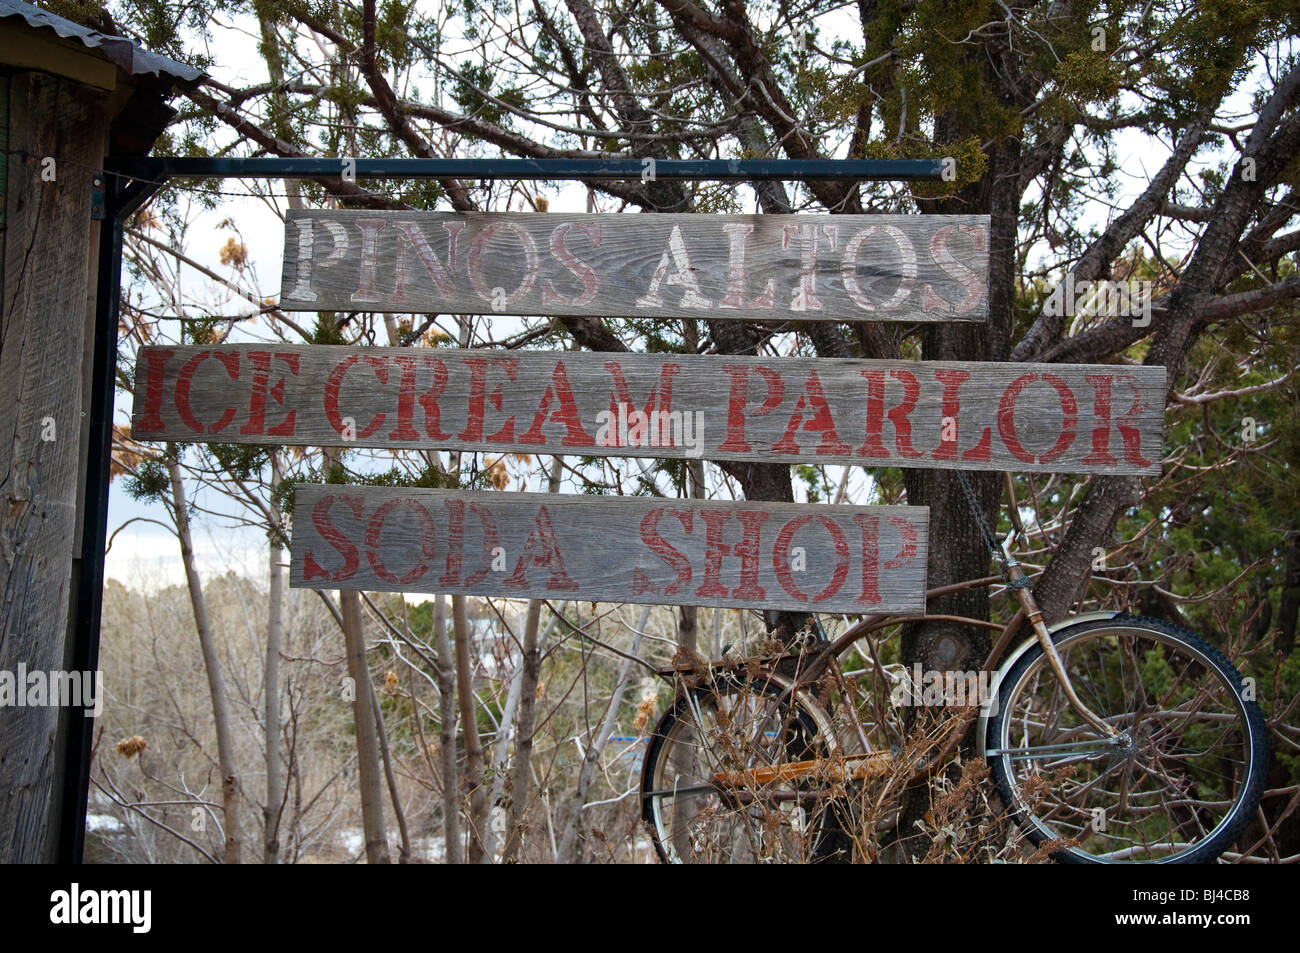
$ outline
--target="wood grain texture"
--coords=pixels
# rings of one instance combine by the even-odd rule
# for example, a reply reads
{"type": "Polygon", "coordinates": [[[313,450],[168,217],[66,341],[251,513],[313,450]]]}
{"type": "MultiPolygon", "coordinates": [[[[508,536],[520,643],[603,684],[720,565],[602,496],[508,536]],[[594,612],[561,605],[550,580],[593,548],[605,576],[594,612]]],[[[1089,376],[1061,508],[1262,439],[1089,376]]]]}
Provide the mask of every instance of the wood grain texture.
{"type": "Polygon", "coordinates": [[[1162,460],[1164,369],[1127,366],[1042,365],[562,352],[229,345],[141,349],[137,365],[133,431],[137,439],[321,446],[350,446],[755,461],[1042,472],[1159,473],[1162,460]]]}
{"type": "Polygon", "coordinates": [[[751,607],[855,613],[878,611],[908,613],[924,611],[929,510],[924,507],[858,507],[803,504],[485,492],[299,484],[295,486],[290,585],[301,588],[345,588],[629,603],[751,607]]]}
{"type": "MultiPolygon", "coordinates": [[[[85,341],[89,267],[90,179],[106,151],[108,114],[104,95],[73,82],[37,72],[14,74],[10,86],[10,146],[3,270],[4,303],[0,316],[0,498],[0,671],[14,680],[21,665],[30,673],[63,670],[79,495],[82,376],[77,367],[85,341]],[[42,158],[56,159],[56,179],[42,181],[42,158]]],[[[56,741],[61,710],[50,705],[16,707],[10,697],[0,710],[0,863],[34,863],[50,860],[56,804],[62,787],[63,753],[56,741]]],[[[84,717],[79,708],[67,710],[61,717],[84,717]]],[[[27,684],[8,686],[26,694],[27,684]]]]}
{"type": "Polygon", "coordinates": [[[844,215],[577,214],[376,212],[360,210],[305,210],[288,212],[280,307],[289,310],[390,311],[406,313],[682,317],[819,321],[982,321],[987,318],[988,216],[844,215]]]}

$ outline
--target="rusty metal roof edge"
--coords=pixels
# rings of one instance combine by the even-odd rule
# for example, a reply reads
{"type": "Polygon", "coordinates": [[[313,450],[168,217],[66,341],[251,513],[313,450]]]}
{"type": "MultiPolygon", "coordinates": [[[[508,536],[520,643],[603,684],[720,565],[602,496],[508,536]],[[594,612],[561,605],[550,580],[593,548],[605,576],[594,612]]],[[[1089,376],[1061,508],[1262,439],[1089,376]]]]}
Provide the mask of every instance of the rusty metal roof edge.
{"type": "Polygon", "coordinates": [[[65,39],[77,39],[89,48],[98,50],[111,62],[130,75],[153,74],[161,78],[167,77],[186,85],[196,82],[205,75],[203,71],[149,51],[124,38],[107,35],[60,17],[20,0],[0,0],[0,18],[21,17],[30,27],[48,29],[65,39]]]}

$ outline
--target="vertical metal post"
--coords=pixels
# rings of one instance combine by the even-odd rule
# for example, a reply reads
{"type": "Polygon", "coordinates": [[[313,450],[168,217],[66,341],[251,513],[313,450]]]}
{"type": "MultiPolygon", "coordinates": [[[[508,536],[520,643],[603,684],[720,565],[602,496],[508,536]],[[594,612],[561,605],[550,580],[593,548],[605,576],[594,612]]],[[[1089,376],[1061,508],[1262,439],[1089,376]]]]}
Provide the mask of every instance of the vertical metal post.
{"type": "MultiPolygon", "coordinates": [[[[121,178],[109,174],[104,182],[105,213],[99,243],[91,393],[80,567],[74,583],[71,666],[72,671],[94,672],[98,670],[102,593],[107,525],[120,294],[124,220],[161,187],[161,182],[123,184],[121,178]]],[[[78,712],[67,720],[64,752],[65,768],[60,807],[56,856],[59,863],[82,862],[94,721],[78,712]]]]}

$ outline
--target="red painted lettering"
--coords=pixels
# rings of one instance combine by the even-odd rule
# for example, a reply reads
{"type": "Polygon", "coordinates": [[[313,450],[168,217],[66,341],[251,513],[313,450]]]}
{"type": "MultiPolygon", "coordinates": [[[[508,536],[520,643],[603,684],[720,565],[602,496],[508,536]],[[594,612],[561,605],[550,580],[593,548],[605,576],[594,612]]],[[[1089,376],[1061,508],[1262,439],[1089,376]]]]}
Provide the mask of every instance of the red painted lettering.
{"type": "Polygon", "coordinates": [[[343,557],[344,565],[332,573],[320,566],[311,550],[304,552],[304,579],[325,578],[335,582],[341,582],[351,578],[359,566],[359,552],[355,544],[334,525],[330,511],[335,502],[341,502],[351,510],[354,518],[361,520],[365,504],[361,497],[327,495],[318,500],[312,511],[312,524],[317,533],[343,557]]]}
{"type": "Polygon", "coordinates": [[[633,594],[658,593],[675,594],[691,581],[692,571],[689,559],[677,549],[664,540],[658,529],[660,519],[666,513],[676,518],[688,534],[693,530],[693,510],[677,510],[653,509],[645,515],[640,524],[640,538],[647,547],[674,570],[676,575],[672,582],[661,588],[653,582],[640,566],[635,567],[633,574],[633,594]]]}
{"type": "Polygon", "coordinates": [[[706,526],[706,544],[704,581],[696,591],[696,596],[726,598],[728,594],[727,588],[721,582],[721,571],[722,557],[731,554],[733,547],[722,542],[723,528],[732,515],[730,510],[701,510],[700,515],[706,526]]]}
{"type": "MultiPolygon", "coordinates": [[[[347,428],[340,413],[339,405],[341,388],[348,371],[359,362],[360,356],[350,355],[339,362],[331,372],[327,380],[324,395],[324,405],[327,418],[337,432],[343,434],[347,428]]],[[[381,384],[387,384],[388,376],[387,361],[383,358],[366,355],[366,361],[381,384]]],[[[386,419],[386,414],[377,413],[363,429],[356,431],[356,438],[367,438],[375,433],[386,419]]]]}
{"type": "Polygon", "coordinates": [[[857,601],[866,604],[878,604],[882,601],[879,590],[879,517],[862,514],[856,514],[855,519],[860,528],[862,540],[861,549],[862,564],[861,571],[861,592],[857,601]]]}
{"type": "Polygon", "coordinates": [[[860,455],[878,458],[888,458],[892,454],[882,441],[883,419],[887,415],[893,426],[898,457],[918,458],[923,455],[914,449],[911,442],[911,423],[908,416],[916,407],[920,393],[920,386],[914,375],[904,370],[892,370],[890,375],[902,384],[904,391],[903,400],[885,414],[884,407],[886,383],[884,370],[862,370],[861,374],[868,380],[866,427],[866,440],[856,453],[860,455]]]}
{"type": "Polygon", "coordinates": [[[830,517],[822,516],[804,515],[788,521],[780,531],[773,549],[773,565],[778,580],[787,593],[800,602],[822,602],[838,592],[847,577],[851,562],[847,540],[841,528],[830,517]],[[794,582],[789,561],[791,544],[796,533],[814,519],[818,520],[830,534],[836,555],[836,563],[831,580],[821,592],[811,597],[794,582]]]}
{"type": "Polygon", "coordinates": [[[148,433],[161,432],[164,428],[161,412],[164,387],[165,364],[175,355],[173,349],[151,348],[145,351],[145,368],[146,384],[144,412],[136,422],[135,431],[139,436],[148,433]]]}
{"type": "MultiPolygon", "coordinates": [[[[487,375],[489,361],[479,358],[467,358],[464,362],[470,369],[471,374],[467,425],[458,438],[463,441],[479,442],[484,440],[484,421],[487,399],[491,401],[497,411],[502,411],[502,385],[498,384],[489,395],[487,391],[487,375]]],[[[490,366],[502,368],[511,384],[517,380],[518,359],[514,358],[493,358],[490,366]]],[[[493,442],[511,442],[514,438],[514,416],[510,415],[497,432],[486,439],[493,442]]]]}
{"type": "Polygon", "coordinates": [[[1124,447],[1125,461],[1136,466],[1149,467],[1152,462],[1141,454],[1141,432],[1131,423],[1134,417],[1146,412],[1146,403],[1142,397],[1135,379],[1130,375],[1089,374],[1085,378],[1093,387],[1095,421],[1092,436],[1092,451],[1082,460],[1086,465],[1111,466],[1119,463],[1109,450],[1112,412],[1112,387],[1114,381],[1119,380],[1128,384],[1133,391],[1133,401],[1127,413],[1120,416],[1115,422],[1119,430],[1124,447]]]}
{"type": "MultiPolygon", "coordinates": [[[[175,394],[176,407],[181,420],[193,433],[205,433],[205,426],[196,418],[191,402],[191,390],[194,377],[200,365],[211,356],[217,359],[224,367],[230,380],[239,380],[239,352],[216,352],[204,350],[198,353],[183,365],[177,379],[175,394]]],[[[235,408],[229,406],[217,421],[206,427],[206,433],[217,433],[225,429],[233,420],[236,414],[235,408]]]]}
{"type": "Polygon", "coordinates": [[[850,453],[850,447],[838,437],[831,411],[825,397],[819,377],[815,370],[809,373],[803,393],[799,396],[783,436],[772,448],[773,452],[795,454],[801,450],[795,436],[799,429],[814,433],[821,433],[822,437],[815,451],[820,455],[841,455],[850,453]],[[811,414],[805,422],[804,409],[812,410],[811,414]]]}
{"type": "Polygon", "coordinates": [[[428,569],[428,560],[435,558],[435,527],[432,515],[417,499],[389,499],[377,507],[369,522],[365,542],[367,559],[377,575],[388,582],[403,585],[411,583],[423,576],[428,569]],[[404,504],[416,511],[421,526],[420,546],[421,562],[400,577],[388,570],[382,559],[381,550],[383,526],[389,513],[404,504]]]}
{"type": "Polygon", "coordinates": [[[736,514],[742,528],[742,540],[733,547],[734,555],[740,558],[741,562],[739,585],[732,590],[731,597],[737,599],[763,600],[766,594],[764,588],[757,583],[761,557],[760,544],[761,525],[768,519],[770,514],[764,511],[742,510],[736,514]]]}
{"type": "Polygon", "coordinates": [[[248,351],[248,358],[254,369],[253,385],[250,397],[248,422],[238,432],[249,435],[293,436],[297,409],[288,410],[281,422],[267,430],[265,417],[268,394],[278,405],[284,405],[285,379],[282,375],[273,386],[269,384],[270,366],[272,359],[281,361],[288,367],[290,375],[296,377],[299,372],[299,354],[291,352],[248,351]]]}
{"type": "MultiPolygon", "coordinates": [[[[941,414],[943,418],[951,418],[954,422],[952,440],[943,440],[941,427],[941,442],[932,455],[934,459],[953,460],[957,458],[960,435],[959,431],[961,408],[959,393],[961,385],[972,376],[967,371],[952,369],[940,369],[935,372],[935,376],[944,386],[941,405],[941,414]]],[[[986,427],[978,443],[961,454],[962,459],[983,462],[991,459],[991,428],[986,427]]]]}
{"type": "Polygon", "coordinates": [[[438,581],[442,586],[473,586],[485,579],[490,572],[494,551],[499,545],[499,531],[494,517],[491,512],[472,503],[467,508],[479,518],[482,541],[480,562],[478,568],[462,581],[466,504],[461,500],[447,500],[446,505],[448,512],[448,535],[445,571],[438,581]]]}
{"type": "MultiPolygon", "coordinates": [[[[397,427],[388,435],[391,440],[417,440],[420,434],[413,425],[417,371],[417,358],[408,354],[392,358],[400,368],[397,427]]],[[[430,439],[446,441],[450,437],[440,429],[440,408],[438,402],[447,384],[448,376],[446,365],[442,361],[427,355],[420,355],[424,365],[433,373],[432,385],[417,399],[425,412],[425,429],[430,439]]]]}
{"type": "MultiPolygon", "coordinates": [[[[669,362],[661,365],[659,381],[651,390],[643,410],[649,428],[654,426],[656,410],[666,414],[671,412],[673,379],[681,369],[681,364],[669,362]]],[[[621,366],[617,361],[606,362],[604,366],[613,379],[613,389],[610,396],[610,413],[613,420],[618,420],[620,406],[627,407],[629,415],[635,404],[621,366]]],[[[618,426],[612,426],[604,445],[614,447],[622,446],[618,426]]],[[[655,435],[660,440],[657,446],[672,446],[671,433],[655,435]]]]}
{"type": "Polygon", "coordinates": [[[999,403],[997,420],[1000,435],[1009,450],[1017,459],[1027,463],[1049,463],[1063,455],[1075,439],[1078,416],[1077,402],[1073,393],[1063,379],[1051,373],[1031,373],[1020,376],[1005,391],[999,403]],[[1057,394],[1062,414],[1061,431],[1056,442],[1050,450],[1037,457],[1025,449],[1018,437],[1015,425],[1015,405],[1021,393],[1040,376],[1057,394]]]}
{"type": "MultiPolygon", "coordinates": [[[[746,409],[748,398],[748,365],[724,365],[724,370],[731,380],[728,408],[728,434],[718,449],[725,452],[744,453],[751,452],[752,447],[745,438],[746,420],[746,409]]],[[[784,398],[785,389],[783,380],[777,372],[769,368],[760,366],[755,369],[766,383],[766,397],[753,416],[765,416],[777,408],[784,398]]]]}
{"type": "Polygon", "coordinates": [[[560,441],[563,447],[590,447],[595,445],[595,439],[582,428],[579,412],[563,361],[557,361],[552,376],[552,381],[542,397],[531,427],[519,437],[519,442],[529,444],[544,444],[546,438],[541,430],[550,419],[563,424],[567,435],[560,441]],[[552,412],[552,404],[557,402],[560,406],[552,412]]]}
{"type": "Polygon", "coordinates": [[[527,585],[526,572],[531,568],[543,568],[551,571],[545,588],[552,590],[571,591],[579,588],[578,583],[569,576],[565,569],[562,556],[546,506],[541,505],[536,516],[534,530],[529,534],[512,575],[503,584],[517,589],[527,585]]]}

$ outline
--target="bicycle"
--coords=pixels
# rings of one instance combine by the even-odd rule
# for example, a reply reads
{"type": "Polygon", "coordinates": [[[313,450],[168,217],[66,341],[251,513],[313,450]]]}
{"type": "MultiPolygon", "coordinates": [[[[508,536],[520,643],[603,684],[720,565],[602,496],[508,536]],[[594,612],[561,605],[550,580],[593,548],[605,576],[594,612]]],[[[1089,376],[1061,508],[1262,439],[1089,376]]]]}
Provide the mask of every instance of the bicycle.
{"type": "MultiPolygon", "coordinates": [[[[1263,715],[1237,669],[1214,647],[1184,628],[1159,620],[1113,612],[1090,612],[1047,627],[1013,548],[1024,534],[1007,474],[1012,531],[998,544],[965,480],[968,501],[1001,570],[1000,575],[930,590],[926,599],[966,587],[1005,582],[1020,604],[1007,626],[949,616],[925,616],[1002,630],[980,672],[993,673],[987,696],[921,738],[887,747],[871,742],[891,713],[858,711],[840,657],[871,632],[919,617],[870,616],[830,641],[812,616],[802,645],[783,654],[708,664],[676,665],[659,673],[683,684],[651,735],[641,779],[642,812],[659,858],[667,862],[784,862],[848,860],[858,840],[855,826],[869,816],[882,828],[897,823],[898,810],[876,816],[889,797],[948,761],[974,719],[976,752],[988,765],[1010,819],[1057,862],[1193,863],[1213,861],[1234,842],[1260,801],[1270,755],[1263,715]],[[1026,621],[1034,633],[1002,660],[1014,636],[1026,621]]],[[[876,675],[886,675],[872,652],[876,675]]]]}

